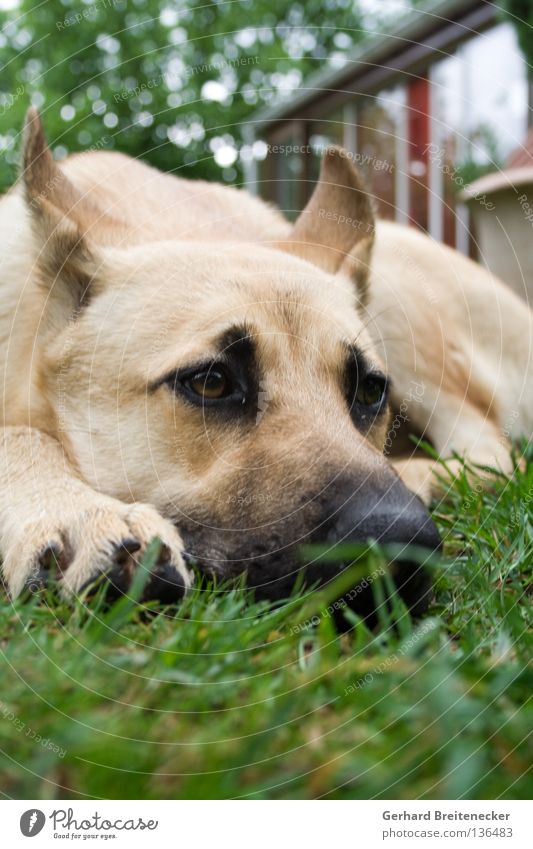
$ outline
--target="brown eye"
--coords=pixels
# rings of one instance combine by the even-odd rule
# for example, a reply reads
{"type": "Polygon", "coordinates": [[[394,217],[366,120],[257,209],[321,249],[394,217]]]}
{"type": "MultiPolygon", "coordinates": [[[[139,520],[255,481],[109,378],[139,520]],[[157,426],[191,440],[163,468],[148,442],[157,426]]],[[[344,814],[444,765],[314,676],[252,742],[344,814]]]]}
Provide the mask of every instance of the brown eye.
{"type": "Polygon", "coordinates": [[[357,388],[355,394],[355,399],[358,404],[365,406],[376,406],[381,403],[384,397],[386,385],[383,379],[384,378],[369,376],[358,382],[357,388]]]}
{"type": "Polygon", "coordinates": [[[188,388],[197,395],[202,398],[209,400],[215,400],[224,398],[230,394],[232,390],[228,376],[221,371],[216,369],[211,369],[196,374],[187,380],[188,388]]]}

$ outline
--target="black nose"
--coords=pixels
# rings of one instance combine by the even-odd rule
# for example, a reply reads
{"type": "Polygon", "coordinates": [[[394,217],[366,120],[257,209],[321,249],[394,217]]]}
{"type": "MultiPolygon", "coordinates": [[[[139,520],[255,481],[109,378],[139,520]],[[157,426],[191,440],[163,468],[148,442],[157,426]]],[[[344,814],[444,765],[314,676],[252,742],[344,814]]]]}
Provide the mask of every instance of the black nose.
{"type": "MultiPolygon", "coordinates": [[[[424,564],[424,551],[429,555],[441,549],[441,540],[436,527],[419,498],[406,487],[399,478],[387,476],[386,480],[346,482],[337,496],[339,506],[322,527],[315,529],[312,541],[331,544],[374,541],[381,544],[394,544],[395,553],[391,562],[391,573],[398,592],[413,614],[417,617],[426,611],[431,598],[432,584],[430,575],[424,564]],[[417,547],[417,558],[413,557],[413,546],[417,547]]],[[[360,592],[350,592],[350,607],[366,618],[375,621],[374,593],[370,583],[363,581],[360,592]]],[[[336,570],[328,569],[328,580],[346,564],[338,563],[336,570]]],[[[317,563],[311,569],[318,576],[320,569],[317,563]]],[[[327,576],[322,571],[321,582],[327,576]]]]}
{"type": "Polygon", "coordinates": [[[364,481],[343,487],[343,492],[337,498],[339,506],[328,520],[321,534],[326,542],[338,542],[352,539],[361,540],[371,539],[381,543],[402,543],[415,545],[434,550],[440,547],[440,539],[437,529],[419,498],[405,486],[399,478],[389,478],[380,486],[373,482],[369,485],[364,481]]]}

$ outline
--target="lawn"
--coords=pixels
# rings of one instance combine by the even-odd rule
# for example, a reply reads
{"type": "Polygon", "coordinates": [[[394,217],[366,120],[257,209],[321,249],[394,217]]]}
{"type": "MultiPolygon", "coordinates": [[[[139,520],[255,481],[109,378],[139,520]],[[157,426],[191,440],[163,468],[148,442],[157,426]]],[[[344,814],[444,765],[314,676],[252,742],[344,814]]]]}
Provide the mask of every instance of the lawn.
{"type": "MultiPolygon", "coordinates": [[[[533,792],[532,693],[533,452],[529,451],[529,464],[510,481],[502,478],[488,494],[460,479],[446,504],[435,505],[434,517],[446,539],[445,554],[434,567],[436,598],[426,618],[413,622],[398,601],[373,632],[347,612],[347,631],[339,635],[327,610],[346,589],[346,574],[324,590],[300,594],[278,608],[256,603],[241,589],[214,587],[195,590],[179,607],[144,611],[126,598],[106,610],[99,595],[89,608],[80,603],[73,610],[47,592],[13,604],[4,598],[0,605],[2,668],[0,706],[1,790],[5,797],[24,798],[426,798],[530,798],[533,792]]],[[[384,566],[381,553],[370,552],[365,567],[371,574],[384,566]]],[[[362,571],[358,562],[352,580],[362,571]]]]}

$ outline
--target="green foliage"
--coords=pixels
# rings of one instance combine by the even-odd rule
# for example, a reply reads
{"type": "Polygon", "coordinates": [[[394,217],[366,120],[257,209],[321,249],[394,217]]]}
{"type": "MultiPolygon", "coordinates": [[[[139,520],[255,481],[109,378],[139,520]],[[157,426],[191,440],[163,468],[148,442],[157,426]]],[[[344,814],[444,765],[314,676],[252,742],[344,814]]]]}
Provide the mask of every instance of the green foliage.
{"type": "Polygon", "coordinates": [[[491,127],[487,125],[480,124],[472,135],[471,140],[475,146],[477,152],[483,150],[487,161],[480,162],[473,158],[464,159],[458,163],[455,169],[457,176],[454,185],[457,192],[461,192],[465,187],[486,174],[491,173],[496,169],[503,168],[503,162],[496,135],[491,127]]]}
{"type": "Polygon", "coordinates": [[[500,4],[506,16],[513,24],[516,30],[519,44],[528,66],[530,79],[533,75],[533,0],[500,0],[500,4]]]}
{"type": "MultiPolygon", "coordinates": [[[[529,465],[510,480],[500,477],[488,493],[465,475],[455,482],[447,502],[436,506],[434,516],[446,538],[447,556],[435,569],[436,599],[427,617],[414,623],[399,599],[381,619],[381,627],[372,633],[354,614],[345,613],[351,630],[339,637],[329,612],[332,600],[346,591],[346,574],[335,587],[296,596],[280,607],[255,602],[243,589],[217,586],[194,590],[179,607],[144,611],[126,600],[105,611],[100,597],[87,608],[80,602],[73,611],[50,593],[22,602],[0,601],[0,639],[2,647],[2,694],[0,704],[0,747],[5,755],[0,777],[3,794],[16,798],[66,797],[143,798],[531,798],[533,672],[530,663],[532,647],[533,463],[529,465]]],[[[370,552],[369,572],[384,565],[379,552],[370,552]]],[[[361,560],[352,577],[360,578],[361,560]]]]}
{"type": "Polygon", "coordinates": [[[163,170],[186,169],[187,175],[232,181],[240,176],[243,158],[253,155],[248,146],[233,164],[234,151],[243,146],[243,129],[252,111],[297,88],[306,74],[339,61],[343,54],[365,35],[357,5],[349,0],[313,0],[288,4],[283,0],[238,0],[206,3],[199,0],[98,0],[83,3],[66,0],[22,0],[15,10],[1,12],[0,139],[3,155],[0,160],[0,190],[13,181],[18,160],[19,135],[25,110],[31,101],[42,110],[47,131],[58,155],[94,146],[119,150],[146,159],[163,170]],[[225,147],[220,166],[212,158],[217,148],[225,147]],[[327,8],[328,24],[323,20],[327,8]]]}

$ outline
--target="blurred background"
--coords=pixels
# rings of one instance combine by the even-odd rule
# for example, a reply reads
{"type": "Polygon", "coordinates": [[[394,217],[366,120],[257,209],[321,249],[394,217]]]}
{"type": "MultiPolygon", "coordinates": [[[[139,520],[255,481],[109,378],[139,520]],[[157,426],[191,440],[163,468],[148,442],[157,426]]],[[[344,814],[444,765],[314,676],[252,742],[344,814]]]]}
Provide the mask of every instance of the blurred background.
{"type": "Polygon", "coordinates": [[[533,0],[506,0],[495,4],[476,0],[309,0],[237,0],[213,3],[181,0],[0,0],[0,190],[16,180],[23,115],[30,102],[40,108],[56,158],[87,148],[117,149],[179,174],[241,184],[277,203],[292,217],[305,204],[317,176],[320,153],[329,141],[345,145],[365,174],[381,216],[420,227],[434,237],[484,262],[524,295],[533,276],[529,245],[533,230],[531,104],[531,67],[533,59],[533,0]]]}

